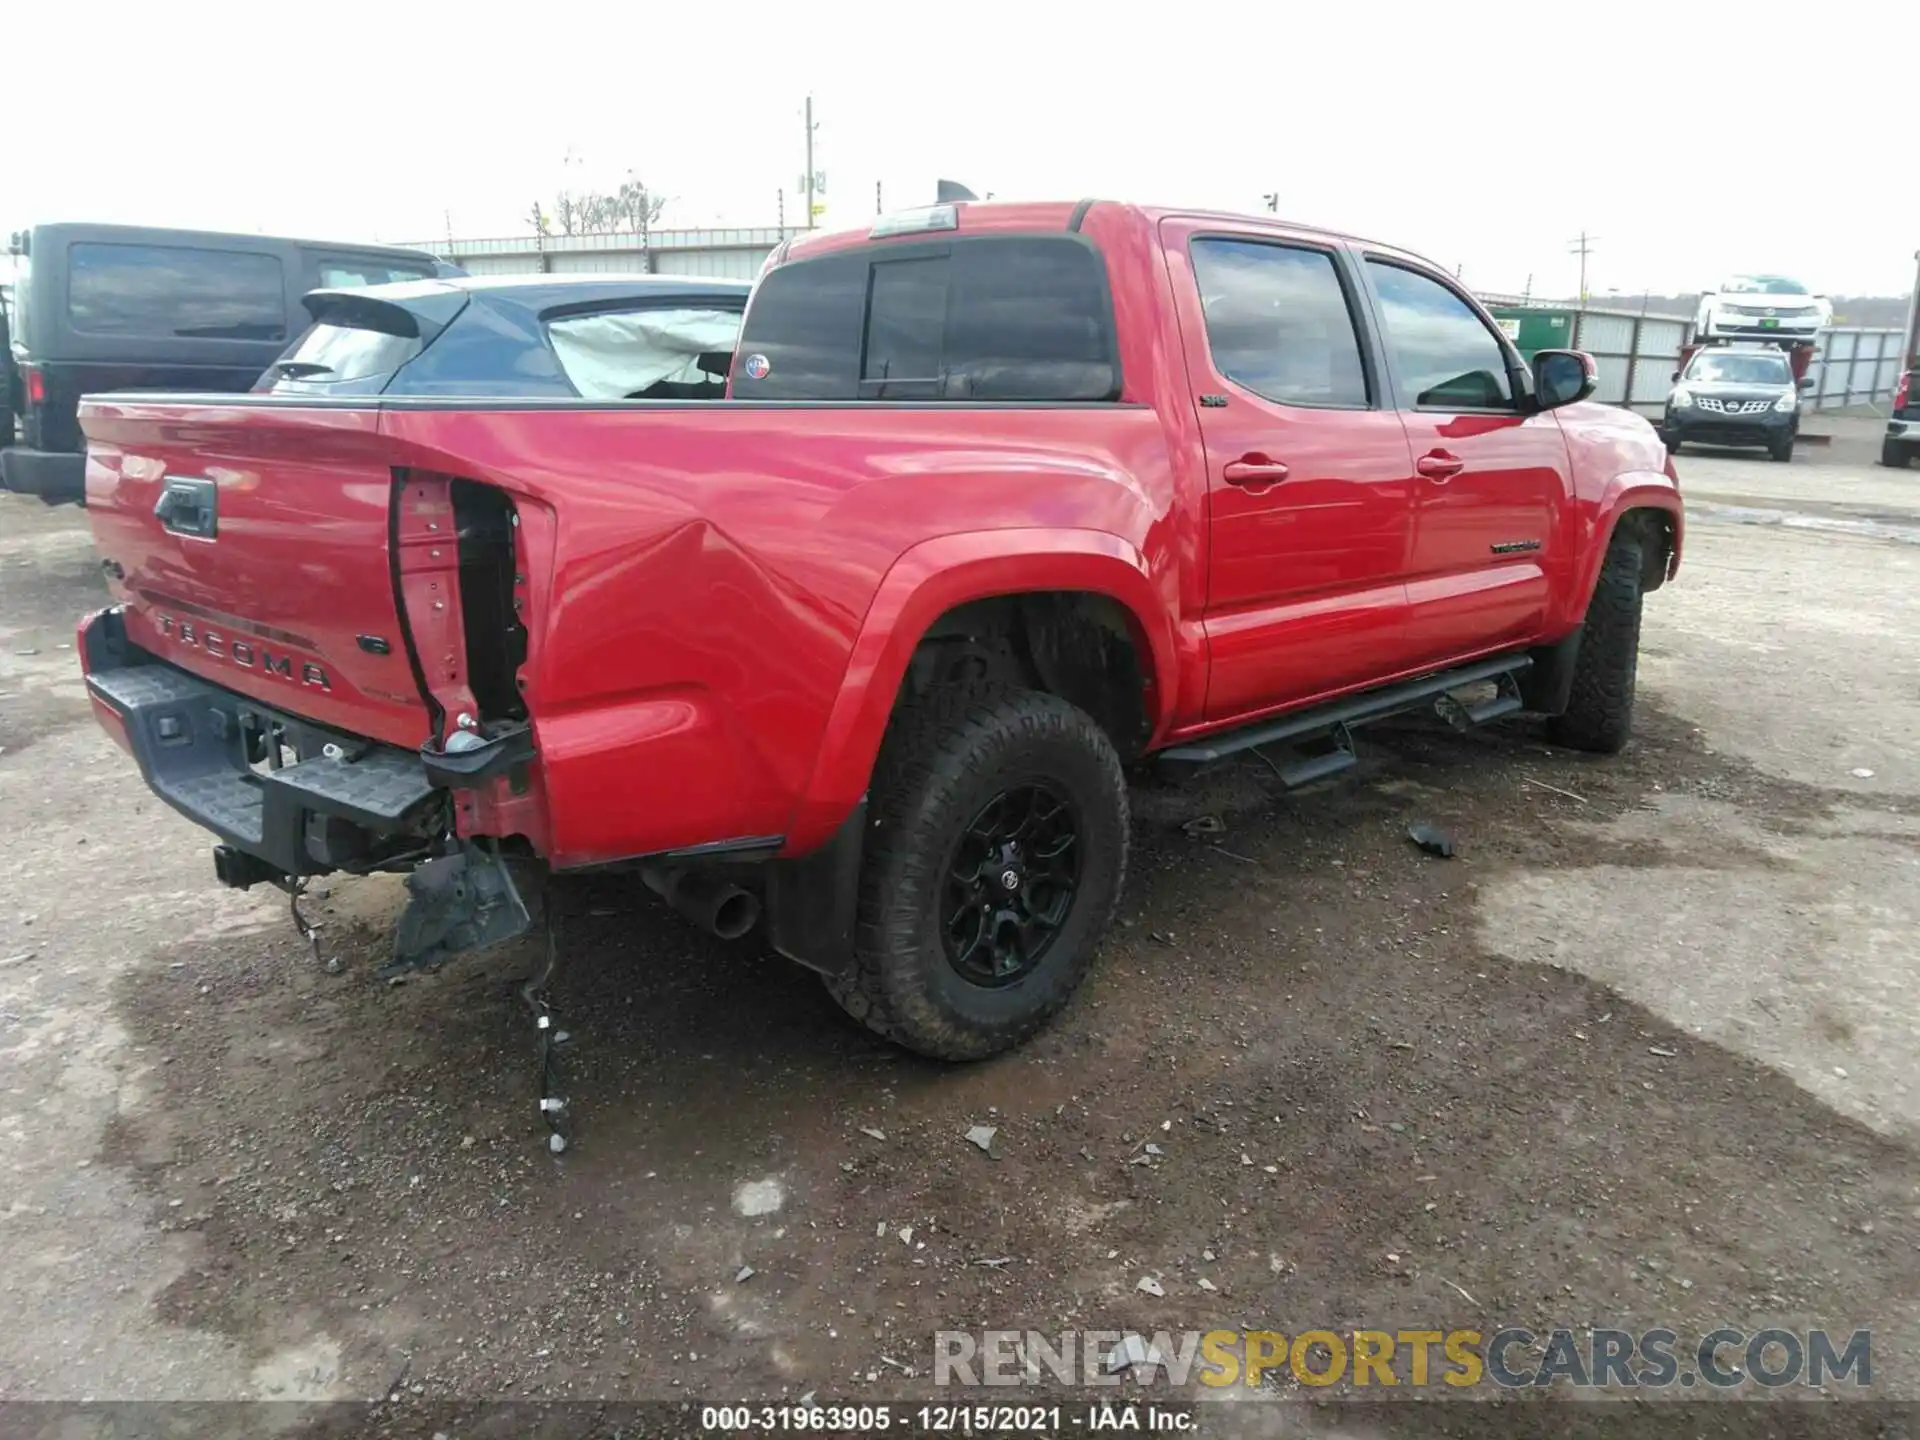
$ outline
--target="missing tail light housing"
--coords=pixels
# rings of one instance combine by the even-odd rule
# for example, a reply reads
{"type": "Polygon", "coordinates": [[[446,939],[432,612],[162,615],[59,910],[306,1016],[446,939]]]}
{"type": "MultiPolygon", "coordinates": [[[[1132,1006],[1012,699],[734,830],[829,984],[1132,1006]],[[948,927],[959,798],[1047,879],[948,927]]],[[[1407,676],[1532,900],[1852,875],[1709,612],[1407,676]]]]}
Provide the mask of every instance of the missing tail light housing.
{"type": "Polygon", "coordinates": [[[433,716],[434,743],[443,745],[452,730],[477,730],[492,722],[515,723],[527,717],[518,674],[528,655],[528,633],[522,621],[525,576],[517,543],[519,519],[510,496],[495,487],[456,477],[412,471],[399,474],[392,551],[410,661],[433,716]]]}
{"type": "Polygon", "coordinates": [[[458,587],[467,660],[467,679],[482,720],[522,720],[527,713],[516,677],[527,656],[528,636],[520,616],[522,580],[518,552],[518,517],[511,499],[500,489],[458,478],[450,485],[458,548],[458,587]]]}

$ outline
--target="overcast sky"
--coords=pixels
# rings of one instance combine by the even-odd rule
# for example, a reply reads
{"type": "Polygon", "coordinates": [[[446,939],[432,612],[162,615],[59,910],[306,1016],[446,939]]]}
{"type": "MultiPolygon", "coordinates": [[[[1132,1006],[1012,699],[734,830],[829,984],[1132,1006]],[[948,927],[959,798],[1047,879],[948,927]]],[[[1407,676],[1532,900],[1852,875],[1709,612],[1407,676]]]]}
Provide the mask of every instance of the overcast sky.
{"type": "Polygon", "coordinates": [[[772,225],[780,188],[798,222],[805,95],[813,93],[830,226],[872,214],[878,181],[889,209],[927,202],[942,175],[1007,198],[1105,197],[1252,211],[1277,189],[1282,215],[1422,250],[1481,288],[1570,294],[1577,283],[1571,237],[1591,233],[1590,291],[1693,290],[1736,270],[1783,271],[1824,292],[1905,293],[1920,243],[1914,96],[1920,10],[1913,0],[1836,0],[1799,8],[1703,3],[1189,3],[958,3],[454,4],[128,4],[116,8],[17,4],[0,36],[0,91],[10,123],[0,176],[0,231],[50,219],[87,219],[393,241],[495,235],[527,233],[526,212],[565,185],[614,184],[630,170],[671,199],[662,225],[772,225]]]}

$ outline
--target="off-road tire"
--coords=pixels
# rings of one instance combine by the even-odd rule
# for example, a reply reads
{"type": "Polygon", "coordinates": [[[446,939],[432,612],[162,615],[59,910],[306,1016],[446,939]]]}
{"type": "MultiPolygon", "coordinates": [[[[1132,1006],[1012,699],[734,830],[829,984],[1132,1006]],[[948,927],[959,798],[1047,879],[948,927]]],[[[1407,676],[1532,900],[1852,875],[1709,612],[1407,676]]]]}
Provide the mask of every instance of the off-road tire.
{"type": "Polygon", "coordinates": [[[1644,541],[1638,533],[1623,528],[1612,539],[1586,615],[1567,709],[1549,722],[1548,737],[1553,743],[1593,753],[1614,754],[1623,748],[1631,735],[1643,595],[1644,541]]]}
{"type": "Polygon", "coordinates": [[[1027,690],[976,686],[932,692],[895,715],[876,765],[863,861],[852,974],[826,979],[829,992],[854,1018],[879,1035],[926,1056],[957,1061],[980,1059],[1013,1047],[1037,1031],[1066,1005],[1083,979],[1096,943],[1112,921],[1124,883],[1130,837],[1128,791],[1115,748],[1091,716],[1053,695],[1027,690]],[[1002,989],[970,983],[949,960],[941,933],[941,908],[947,862],[963,831],[995,796],[1022,782],[1043,781],[1065,799],[1074,814],[1080,857],[1077,889],[1060,929],[1030,972],[1002,989]]]}
{"type": "Polygon", "coordinates": [[[1883,441],[1880,459],[1880,464],[1888,468],[1903,469],[1908,468],[1912,453],[1908,445],[1899,440],[1889,438],[1883,441]]]}

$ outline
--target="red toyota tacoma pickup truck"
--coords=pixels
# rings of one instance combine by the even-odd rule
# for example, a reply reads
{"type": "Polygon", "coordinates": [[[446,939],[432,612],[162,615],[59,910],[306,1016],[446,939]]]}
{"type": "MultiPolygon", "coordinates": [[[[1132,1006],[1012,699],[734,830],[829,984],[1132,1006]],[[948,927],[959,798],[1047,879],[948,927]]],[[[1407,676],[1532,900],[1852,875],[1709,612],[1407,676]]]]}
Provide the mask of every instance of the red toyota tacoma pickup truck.
{"type": "MultiPolygon", "coordinates": [[[[421,282],[341,298],[327,342],[282,363],[285,382],[253,396],[101,397],[84,404],[89,514],[118,603],[83,622],[81,652],[97,715],[164,799],[217,834],[220,879],[291,887],[326,871],[408,871],[395,963],[429,963],[527,927],[529,887],[549,873],[628,866],[706,927],[733,936],[766,915],[771,946],[821,973],[843,1007],[879,1033],[935,1057],[976,1058],[1018,1043],[1067,1003],[1116,908],[1128,863],[1128,763],[1203,764],[1248,746],[1279,747],[1290,783],[1351,765],[1353,726],[1423,706],[1465,725],[1528,708],[1566,745],[1613,752],[1629,737],[1642,597],[1676,572],[1683,530],[1677,479],[1652,426],[1590,401],[1592,361],[1564,350],[1523,362],[1478,304],[1440,270],[1403,250],[1247,217],[1085,203],[946,205],[782,245],[752,290],[723,399],[624,399],[576,383],[562,392],[404,383],[453,339],[486,282],[421,282]],[[325,386],[330,358],[386,345],[378,384],[325,386]]],[[[522,305],[517,375],[581,354],[577,304],[522,305]]],[[[643,349],[675,326],[619,323],[592,338],[593,364],[621,364],[621,334],[643,349]]]]}

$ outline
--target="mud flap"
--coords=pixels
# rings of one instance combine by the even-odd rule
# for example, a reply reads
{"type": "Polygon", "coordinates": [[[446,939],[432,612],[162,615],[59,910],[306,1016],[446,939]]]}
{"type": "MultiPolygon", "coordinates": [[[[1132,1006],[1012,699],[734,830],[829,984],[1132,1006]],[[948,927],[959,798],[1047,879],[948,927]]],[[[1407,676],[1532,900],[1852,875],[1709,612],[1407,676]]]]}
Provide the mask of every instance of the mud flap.
{"type": "Polygon", "coordinates": [[[531,927],[531,915],[507,867],[497,855],[465,843],[457,853],[420,864],[405,880],[410,897],[396,928],[392,959],[379,973],[384,977],[415,970],[436,969],[454,954],[489,947],[520,936],[531,927]]]}

